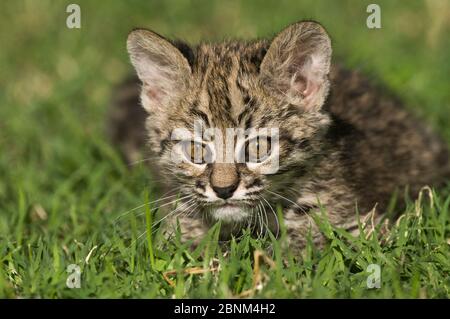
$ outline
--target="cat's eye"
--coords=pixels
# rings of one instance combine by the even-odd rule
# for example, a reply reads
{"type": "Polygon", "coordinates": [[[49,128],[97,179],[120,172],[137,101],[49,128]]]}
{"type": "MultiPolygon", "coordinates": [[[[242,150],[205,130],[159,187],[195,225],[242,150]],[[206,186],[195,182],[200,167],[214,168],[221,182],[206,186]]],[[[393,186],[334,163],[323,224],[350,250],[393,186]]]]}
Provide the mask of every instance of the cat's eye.
{"type": "Polygon", "coordinates": [[[212,161],[212,154],[211,150],[207,144],[202,143],[194,141],[185,141],[183,144],[183,150],[186,156],[192,163],[199,164],[211,163],[212,161]]]}
{"type": "Polygon", "coordinates": [[[265,161],[270,155],[271,151],[271,138],[267,136],[259,136],[248,140],[245,144],[245,161],[251,163],[261,163],[265,161]]]}

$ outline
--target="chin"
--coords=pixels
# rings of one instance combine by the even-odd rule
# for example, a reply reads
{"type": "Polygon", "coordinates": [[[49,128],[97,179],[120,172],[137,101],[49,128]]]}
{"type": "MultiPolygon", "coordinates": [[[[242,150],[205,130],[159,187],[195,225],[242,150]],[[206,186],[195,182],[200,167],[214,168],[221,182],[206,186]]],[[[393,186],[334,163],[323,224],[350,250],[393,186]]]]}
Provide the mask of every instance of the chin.
{"type": "Polygon", "coordinates": [[[250,211],[245,206],[234,204],[224,204],[216,207],[211,210],[211,214],[214,219],[218,221],[221,221],[229,223],[234,222],[238,222],[242,221],[246,219],[250,216],[250,211]]]}

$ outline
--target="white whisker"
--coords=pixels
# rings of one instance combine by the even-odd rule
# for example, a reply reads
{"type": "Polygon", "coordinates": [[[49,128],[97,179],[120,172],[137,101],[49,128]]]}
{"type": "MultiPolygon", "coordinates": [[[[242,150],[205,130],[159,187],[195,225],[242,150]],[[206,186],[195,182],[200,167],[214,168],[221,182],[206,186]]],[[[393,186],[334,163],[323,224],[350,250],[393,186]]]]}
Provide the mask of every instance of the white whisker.
{"type": "MultiPolygon", "coordinates": [[[[193,197],[193,195],[186,195],[186,196],[178,198],[167,203],[165,203],[159,206],[153,207],[150,208],[151,211],[154,211],[163,207],[171,205],[176,203],[179,201],[193,197]]],[[[140,212],[135,215],[137,216],[141,216],[146,213],[145,212],[144,210],[144,212],[140,212]]],[[[145,206],[149,204],[147,204],[142,205],[145,206]]],[[[123,217],[125,216],[121,216],[121,218],[123,217]]],[[[142,206],[141,207],[142,209],[142,206]]]]}
{"type": "Polygon", "coordinates": [[[262,198],[269,206],[274,217],[277,224],[277,230],[276,237],[277,239],[279,235],[280,227],[278,217],[276,213],[268,201],[263,197],[262,198]]]}
{"type": "Polygon", "coordinates": [[[313,222],[314,222],[313,218],[305,211],[304,207],[302,207],[295,202],[279,194],[269,190],[266,190],[266,191],[283,199],[288,201],[293,204],[298,208],[313,222]]]}

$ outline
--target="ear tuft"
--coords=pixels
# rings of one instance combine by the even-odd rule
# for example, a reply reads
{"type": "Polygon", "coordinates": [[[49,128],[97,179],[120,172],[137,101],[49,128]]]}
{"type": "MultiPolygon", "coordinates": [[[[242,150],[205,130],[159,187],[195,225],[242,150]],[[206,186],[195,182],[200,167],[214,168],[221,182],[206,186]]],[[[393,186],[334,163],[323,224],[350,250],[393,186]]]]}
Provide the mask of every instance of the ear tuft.
{"type": "Polygon", "coordinates": [[[263,83],[288,102],[297,105],[307,111],[320,109],[328,93],[329,84],[328,79],[328,74],[330,70],[330,63],[332,52],[330,39],[325,30],[320,24],[313,22],[299,22],[289,26],[279,33],[273,40],[262,62],[260,74],[263,83]]]}
{"type": "Polygon", "coordinates": [[[131,61],[136,71],[138,76],[143,83],[142,93],[143,105],[150,112],[154,107],[165,106],[174,98],[180,95],[186,87],[191,71],[188,61],[178,49],[167,40],[161,36],[151,31],[143,29],[136,29],[129,34],[127,42],[127,49],[129,53],[131,61]]]}

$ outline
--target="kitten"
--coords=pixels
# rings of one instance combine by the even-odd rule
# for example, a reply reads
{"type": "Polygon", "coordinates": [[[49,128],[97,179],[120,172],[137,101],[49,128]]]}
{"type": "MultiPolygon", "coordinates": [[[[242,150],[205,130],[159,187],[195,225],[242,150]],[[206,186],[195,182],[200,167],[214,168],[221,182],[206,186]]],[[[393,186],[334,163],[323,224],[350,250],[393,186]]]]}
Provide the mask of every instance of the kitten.
{"type": "Polygon", "coordinates": [[[315,242],[323,244],[323,237],[311,217],[312,213],[325,209],[332,224],[351,230],[357,228],[356,208],[363,217],[374,209],[378,218],[383,215],[393,193],[407,188],[413,197],[425,185],[440,186],[450,175],[449,157],[446,144],[404,109],[399,101],[371,84],[360,74],[331,64],[332,49],[330,39],[323,27],[316,22],[296,22],[284,29],[271,40],[234,41],[211,44],[202,43],[192,48],[183,43],[170,41],[151,31],[138,28],[129,34],[127,48],[138,78],[131,79],[117,90],[110,125],[113,139],[130,162],[141,158],[145,139],[152,159],[151,167],[155,173],[162,175],[169,190],[178,190],[185,199],[177,216],[184,240],[199,239],[215,221],[222,221],[221,235],[224,240],[250,224],[259,236],[266,223],[274,234],[278,229],[275,211],[277,205],[281,205],[290,245],[295,248],[303,247],[309,230],[315,242]],[[260,169],[273,157],[268,136],[252,144],[247,141],[232,151],[243,152],[247,161],[250,152],[256,153],[256,160],[244,162],[208,162],[205,158],[210,152],[218,152],[211,143],[173,140],[174,128],[184,128],[193,133],[195,120],[205,128],[216,128],[224,134],[226,128],[256,129],[263,128],[278,128],[276,155],[279,161],[278,170],[269,174],[260,169]],[[201,152],[200,161],[188,156],[182,162],[173,160],[184,148],[201,152]],[[143,108],[139,108],[138,91],[143,108]]]}

